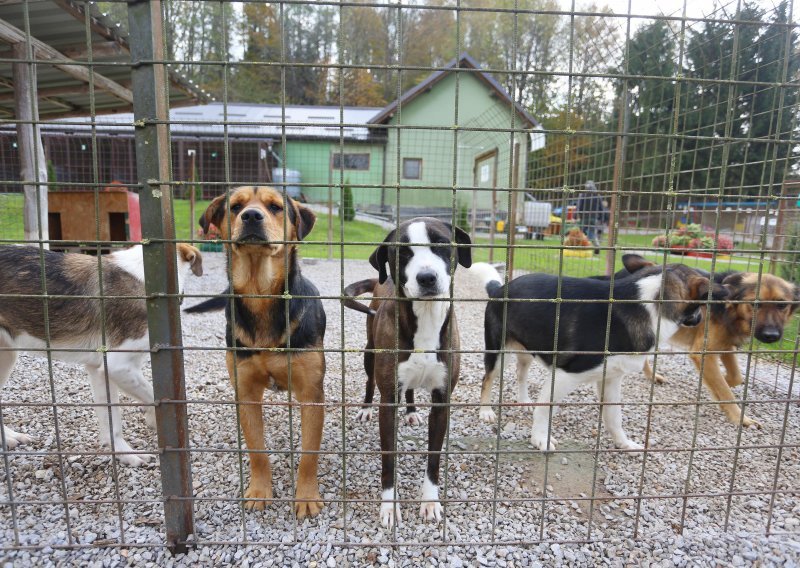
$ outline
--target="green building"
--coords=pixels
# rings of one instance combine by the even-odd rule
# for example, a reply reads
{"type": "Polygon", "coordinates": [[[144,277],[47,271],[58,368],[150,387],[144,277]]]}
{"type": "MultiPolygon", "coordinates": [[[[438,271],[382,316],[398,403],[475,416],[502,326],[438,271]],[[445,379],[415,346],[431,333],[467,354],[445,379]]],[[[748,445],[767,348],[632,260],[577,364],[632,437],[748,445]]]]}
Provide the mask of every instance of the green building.
{"type": "MultiPolygon", "coordinates": [[[[438,209],[450,210],[455,196],[460,208],[507,210],[509,187],[526,187],[526,159],[529,152],[544,147],[544,135],[537,121],[512,100],[496,80],[484,71],[465,53],[384,108],[296,106],[220,103],[171,109],[172,179],[200,186],[205,197],[217,195],[230,185],[261,183],[282,184],[285,172],[287,188],[311,202],[327,203],[330,196],[338,204],[343,184],[351,186],[356,208],[365,212],[392,213],[398,205],[411,214],[438,209]]],[[[94,117],[94,129],[90,118],[49,122],[42,127],[46,155],[58,181],[73,183],[136,183],[133,138],[133,117],[130,113],[94,117]],[[99,179],[95,179],[94,154],[98,155],[99,179]]],[[[8,146],[7,156],[15,149],[15,131],[0,132],[0,145],[8,146]]]]}

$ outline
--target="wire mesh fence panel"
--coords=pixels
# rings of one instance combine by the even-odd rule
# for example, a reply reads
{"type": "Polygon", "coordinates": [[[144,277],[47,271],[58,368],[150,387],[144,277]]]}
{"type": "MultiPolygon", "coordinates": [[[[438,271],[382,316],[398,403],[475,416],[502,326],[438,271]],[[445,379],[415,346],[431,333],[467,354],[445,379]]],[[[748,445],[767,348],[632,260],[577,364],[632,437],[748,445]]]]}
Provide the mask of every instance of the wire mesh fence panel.
{"type": "Polygon", "coordinates": [[[10,562],[165,562],[172,551],[182,563],[369,564],[527,565],[531,562],[588,564],[646,559],[689,564],[724,558],[764,564],[796,558],[800,513],[797,508],[799,415],[797,383],[800,180],[797,176],[798,38],[792,2],[676,2],[660,7],[539,0],[390,2],[212,1],[74,2],[27,0],[0,5],[0,160],[0,422],[2,429],[0,546],[10,562]]]}

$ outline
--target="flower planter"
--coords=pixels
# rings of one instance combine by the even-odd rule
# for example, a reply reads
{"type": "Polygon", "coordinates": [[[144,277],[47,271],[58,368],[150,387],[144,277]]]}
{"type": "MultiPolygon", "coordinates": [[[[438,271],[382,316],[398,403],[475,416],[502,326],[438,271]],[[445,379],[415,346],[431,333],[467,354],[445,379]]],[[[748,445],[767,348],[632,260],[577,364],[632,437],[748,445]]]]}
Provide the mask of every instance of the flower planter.
{"type": "Polygon", "coordinates": [[[587,249],[579,248],[571,249],[565,248],[563,252],[565,257],[588,258],[593,257],[593,249],[587,249]]]}
{"type": "Polygon", "coordinates": [[[202,252],[223,252],[223,244],[215,242],[204,242],[200,243],[199,250],[202,252]]]}

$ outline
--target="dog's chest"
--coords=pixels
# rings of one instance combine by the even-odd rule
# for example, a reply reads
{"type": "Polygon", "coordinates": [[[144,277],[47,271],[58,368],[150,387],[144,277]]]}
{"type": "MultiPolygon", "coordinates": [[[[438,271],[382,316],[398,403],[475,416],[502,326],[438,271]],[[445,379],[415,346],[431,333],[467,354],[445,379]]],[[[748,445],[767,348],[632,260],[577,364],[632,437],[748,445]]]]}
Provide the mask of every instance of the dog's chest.
{"type": "Polygon", "coordinates": [[[444,388],[447,376],[447,368],[444,363],[438,360],[436,351],[440,348],[441,329],[445,322],[448,311],[448,305],[444,302],[414,302],[413,311],[417,318],[417,329],[413,339],[413,347],[416,352],[410,354],[409,358],[398,366],[398,385],[401,390],[414,389],[424,389],[430,391],[444,388]]]}

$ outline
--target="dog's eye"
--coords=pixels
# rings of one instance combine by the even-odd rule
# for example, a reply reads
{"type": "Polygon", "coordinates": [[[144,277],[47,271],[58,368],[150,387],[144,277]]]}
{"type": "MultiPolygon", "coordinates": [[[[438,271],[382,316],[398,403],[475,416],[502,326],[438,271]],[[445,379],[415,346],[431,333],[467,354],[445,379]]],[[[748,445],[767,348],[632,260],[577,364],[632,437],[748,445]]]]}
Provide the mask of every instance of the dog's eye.
{"type": "Polygon", "coordinates": [[[773,304],[776,309],[780,311],[785,310],[788,306],[788,304],[786,303],[775,303],[777,304],[773,304]]]}
{"type": "Polygon", "coordinates": [[[283,207],[277,204],[273,203],[271,204],[270,204],[268,208],[273,214],[277,214],[283,211],[283,207]]]}
{"type": "Polygon", "coordinates": [[[238,203],[236,204],[231,205],[231,209],[230,207],[232,213],[237,214],[242,210],[243,206],[243,205],[238,203]]]}

